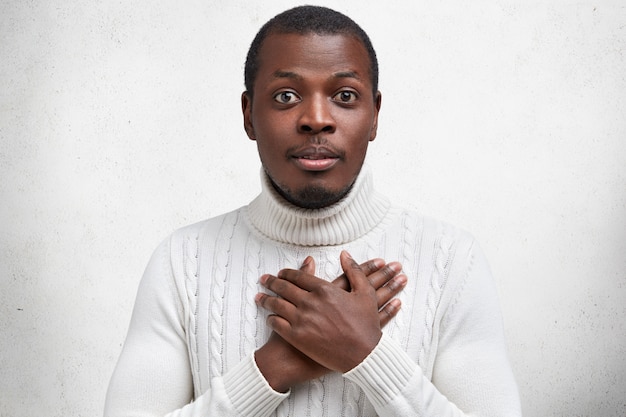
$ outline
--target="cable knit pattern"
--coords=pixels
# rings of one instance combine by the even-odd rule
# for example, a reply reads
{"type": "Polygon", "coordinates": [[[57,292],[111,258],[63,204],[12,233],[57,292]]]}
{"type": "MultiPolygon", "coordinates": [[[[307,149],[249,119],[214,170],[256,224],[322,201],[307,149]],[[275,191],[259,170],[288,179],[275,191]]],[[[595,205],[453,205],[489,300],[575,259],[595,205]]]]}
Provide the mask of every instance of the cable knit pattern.
{"type": "MultiPolygon", "coordinates": [[[[392,255],[391,259],[396,259],[402,263],[405,273],[417,273],[420,259],[415,249],[420,247],[419,240],[421,237],[420,229],[421,223],[420,219],[415,216],[411,216],[405,210],[400,214],[401,233],[399,239],[401,243],[398,248],[398,255],[392,255]]],[[[416,326],[411,321],[413,316],[400,315],[387,326],[392,328],[387,330],[388,334],[396,336],[402,345],[407,349],[410,341],[413,336],[413,330],[416,326]]],[[[402,300],[416,300],[418,295],[414,293],[419,289],[414,279],[407,286],[401,295],[402,300]]]]}
{"type": "Polygon", "coordinates": [[[448,313],[444,319],[446,322],[453,316],[458,303],[460,302],[464,289],[468,282],[469,277],[474,267],[475,256],[472,250],[470,254],[467,267],[467,271],[462,280],[457,291],[448,308],[448,313]]]}
{"type": "Polygon", "coordinates": [[[198,386],[200,382],[198,378],[200,374],[199,369],[199,363],[197,354],[198,350],[197,331],[197,317],[198,313],[197,306],[197,300],[198,254],[198,235],[193,236],[187,236],[183,241],[183,260],[186,292],[189,303],[190,314],[188,314],[188,324],[190,344],[190,358],[193,368],[197,370],[194,373],[194,385],[198,386]]]}
{"type": "MultiPolygon", "coordinates": [[[[242,323],[241,338],[244,342],[239,345],[239,354],[241,359],[250,353],[248,348],[261,343],[261,341],[257,342],[258,333],[256,324],[259,316],[259,311],[254,304],[248,301],[253,300],[256,293],[260,291],[261,287],[258,283],[251,279],[244,279],[242,283],[243,287],[240,300],[241,315],[243,318],[242,323]]],[[[261,246],[257,240],[253,239],[249,239],[249,234],[246,240],[245,249],[246,257],[244,261],[244,277],[252,277],[259,274],[261,263],[261,246]]]]}
{"type": "Polygon", "coordinates": [[[177,231],[171,239],[171,251],[162,245],[153,254],[140,285],[128,336],[107,393],[105,417],[146,416],[193,417],[202,416],[318,417],[429,416],[454,417],[521,416],[515,383],[507,360],[496,291],[485,259],[471,235],[445,224],[393,206],[373,190],[371,174],[365,167],[348,195],[338,203],[323,210],[303,210],[286,203],[263,177],[263,192],[247,206],[177,231]],[[383,338],[363,362],[346,374],[330,373],[321,378],[295,386],[286,394],[273,391],[256,365],[253,352],[264,344],[271,332],[266,325],[267,312],[254,305],[254,294],[261,289],[257,280],[264,273],[276,273],[283,268],[298,268],[307,255],[314,256],[317,276],[330,281],[340,274],[339,253],[346,248],[359,262],[376,257],[401,262],[409,283],[399,296],[403,305],[395,318],[383,330],[383,338]]]}
{"type": "Polygon", "coordinates": [[[422,341],[422,347],[419,354],[418,363],[423,366],[424,360],[425,350],[428,349],[433,341],[433,336],[434,322],[441,298],[441,294],[447,278],[447,267],[450,255],[450,244],[446,236],[442,235],[436,240],[433,260],[434,266],[430,280],[427,302],[427,308],[425,326],[426,331],[422,341]]]}

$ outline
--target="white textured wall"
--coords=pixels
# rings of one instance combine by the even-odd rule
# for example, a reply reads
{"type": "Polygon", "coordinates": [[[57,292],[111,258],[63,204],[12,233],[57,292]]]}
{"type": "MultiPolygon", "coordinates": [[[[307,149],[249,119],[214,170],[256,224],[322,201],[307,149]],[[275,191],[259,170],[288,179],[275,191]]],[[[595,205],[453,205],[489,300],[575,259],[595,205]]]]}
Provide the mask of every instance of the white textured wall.
{"type": "MultiPolygon", "coordinates": [[[[175,228],[243,205],[258,192],[258,166],[254,144],[244,137],[239,109],[244,54],[260,24],[294,2],[206,1],[0,1],[0,416],[100,416],[107,384],[124,338],[138,281],[152,249],[175,228]]],[[[380,55],[383,98],[380,135],[369,153],[379,187],[404,204],[471,230],[484,246],[499,282],[512,361],[518,378],[526,417],[565,416],[622,417],[626,414],[626,6],[621,0],[574,1],[384,2],[352,0],[326,4],[348,13],[369,32],[380,55]]]]}

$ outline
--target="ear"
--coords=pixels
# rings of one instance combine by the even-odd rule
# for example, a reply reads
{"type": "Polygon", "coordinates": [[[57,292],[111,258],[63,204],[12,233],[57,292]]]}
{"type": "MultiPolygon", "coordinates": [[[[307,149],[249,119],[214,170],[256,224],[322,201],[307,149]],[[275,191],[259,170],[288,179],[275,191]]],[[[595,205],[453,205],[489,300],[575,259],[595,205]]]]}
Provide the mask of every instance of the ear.
{"type": "Polygon", "coordinates": [[[369,141],[373,141],[376,138],[378,125],[378,117],[382,102],[382,95],[380,91],[379,90],[374,98],[374,100],[375,112],[372,127],[372,129],[369,141]]]}
{"type": "Polygon", "coordinates": [[[244,129],[250,140],[256,140],[253,126],[251,114],[252,103],[252,99],[247,91],[243,91],[241,98],[242,110],[244,122],[244,129]]]}

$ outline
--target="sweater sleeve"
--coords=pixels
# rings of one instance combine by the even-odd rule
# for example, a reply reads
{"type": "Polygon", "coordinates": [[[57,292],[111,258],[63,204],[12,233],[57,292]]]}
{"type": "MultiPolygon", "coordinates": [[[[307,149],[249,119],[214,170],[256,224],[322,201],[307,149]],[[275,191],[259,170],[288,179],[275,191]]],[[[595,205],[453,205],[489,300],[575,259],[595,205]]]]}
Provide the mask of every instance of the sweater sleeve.
{"type": "Polygon", "coordinates": [[[168,239],[157,248],[150,260],[140,284],[126,340],[108,388],[105,404],[104,417],[148,417],[237,416],[244,415],[267,416],[280,404],[287,395],[273,391],[258,369],[252,355],[245,358],[235,367],[222,376],[211,380],[211,388],[195,399],[193,381],[185,332],[185,311],[183,298],[176,284],[170,260],[170,243],[168,239]]]}
{"type": "Polygon", "coordinates": [[[454,292],[440,322],[438,348],[434,365],[432,380],[428,380],[421,369],[393,339],[384,335],[378,345],[364,361],[344,375],[362,388],[380,416],[430,416],[453,417],[469,416],[482,417],[521,417],[521,410],[517,388],[506,352],[501,314],[497,298],[497,294],[488,265],[480,249],[474,244],[470,250],[465,271],[456,288],[449,288],[454,292]]]}

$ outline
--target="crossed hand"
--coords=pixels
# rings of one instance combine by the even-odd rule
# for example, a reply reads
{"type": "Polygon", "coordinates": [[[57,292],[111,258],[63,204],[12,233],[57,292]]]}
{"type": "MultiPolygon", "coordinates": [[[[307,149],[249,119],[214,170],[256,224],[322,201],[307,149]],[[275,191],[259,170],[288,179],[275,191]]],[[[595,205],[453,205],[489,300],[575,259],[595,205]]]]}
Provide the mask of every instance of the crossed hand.
{"type": "Polygon", "coordinates": [[[340,262],[344,273],[331,283],[315,276],[315,264],[312,257],[307,257],[299,270],[285,269],[278,272],[277,276],[264,275],[259,279],[262,285],[277,295],[259,293],[256,297],[257,304],[273,313],[267,318],[267,324],[273,331],[267,343],[255,352],[256,363],[270,385],[277,391],[285,392],[293,385],[319,377],[332,371],[345,373],[363,361],[378,343],[382,334],[381,330],[397,313],[400,307],[400,300],[394,297],[406,286],[407,278],[401,271],[401,266],[397,261],[387,264],[381,259],[374,259],[358,265],[346,251],[341,251],[340,262]]]}

